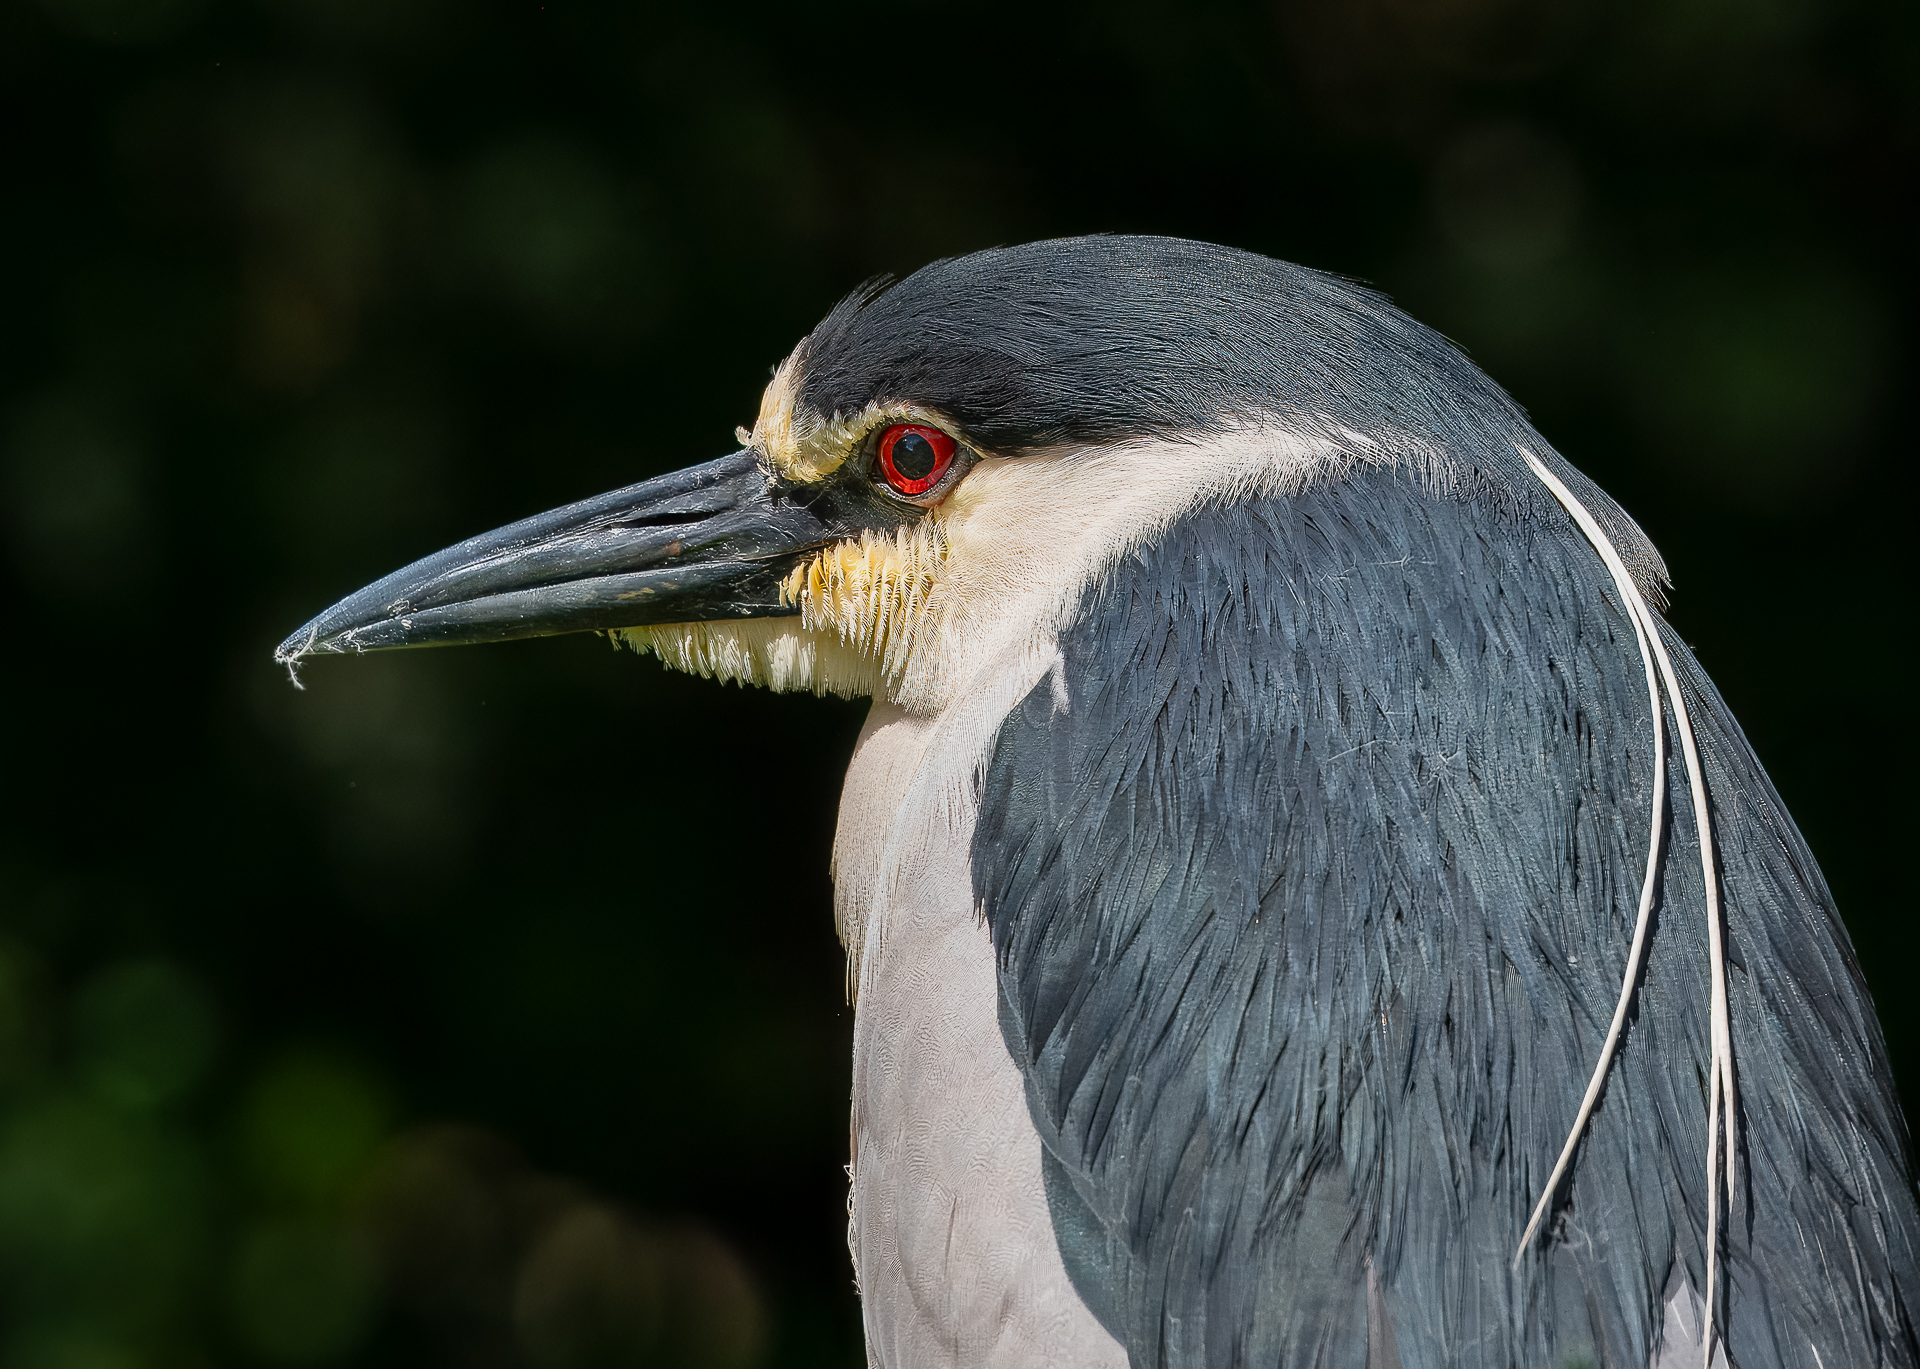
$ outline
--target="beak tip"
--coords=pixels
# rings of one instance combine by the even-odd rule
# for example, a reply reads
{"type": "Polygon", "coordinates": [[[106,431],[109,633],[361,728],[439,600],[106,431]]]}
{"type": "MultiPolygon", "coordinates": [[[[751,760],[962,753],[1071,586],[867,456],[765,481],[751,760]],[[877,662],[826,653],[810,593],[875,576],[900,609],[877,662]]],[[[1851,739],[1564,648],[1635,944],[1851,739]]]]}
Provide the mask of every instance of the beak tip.
{"type": "Polygon", "coordinates": [[[288,639],[274,650],[273,661],[286,669],[290,683],[298,690],[304,690],[305,686],[299,678],[298,667],[306,652],[304,643],[308,640],[304,630],[288,639]]]}
{"type": "Polygon", "coordinates": [[[273,661],[287,670],[291,681],[298,687],[304,688],[297,675],[299,666],[313,657],[329,654],[344,654],[351,646],[352,631],[324,633],[324,621],[326,614],[305,624],[273,650],[273,661]]]}
{"type": "Polygon", "coordinates": [[[273,658],[276,663],[291,666],[304,657],[310,649],[310,635],[303,629],[280,644],[273,652],[273,658]]]}
{"type": "Polygon", "coordinates": [[[417,634],[415,616],[381,616],[369,612],[358,602],[363,596],[354,594],[302,626],[273,650],[273,661],[293,672],[309,659],[324,655],[363,654],[367,651],[432,644],[433,633],[417,634]]]}

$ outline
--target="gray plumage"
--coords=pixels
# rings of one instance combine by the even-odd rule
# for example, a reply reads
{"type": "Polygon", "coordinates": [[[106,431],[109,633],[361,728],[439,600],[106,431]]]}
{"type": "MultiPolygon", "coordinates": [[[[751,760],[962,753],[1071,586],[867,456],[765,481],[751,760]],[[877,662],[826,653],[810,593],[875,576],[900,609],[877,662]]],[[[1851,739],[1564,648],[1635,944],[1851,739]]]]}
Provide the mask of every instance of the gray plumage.
{"type": "MultiPolygon", "coordinates": [[[[1572,1118],[1619,988],[1638,890],[1652,767],[1647,704],[1630,628],[1572,523],[1430,494],[1378,470],[1290,498],[1190,518],[1093,592],[1063,646],[1069,708],[1039,688],[1003,726],[986,783],[973,867],[1000,959],[1004,1034],[1027,1080],[1076,1286],[1145,1366],[1367,1365],[1369,1265],[1403,1365],[1646,1364],[1674,1255],[1704,1289],[1706,944],[1698,865],[1669,858],[1635,1016],[1547,1234],[1509,1275],[1513,1247],[1572,1118]]],[[[1724,869],[1742,1122],[1742,1190],[1724,1252],[1730,1353],[1739,1366],[1912,1364],[1916,1217],[1904,1131],[1864,984],[1816,867],[1737,726],[1685,647],[1670,634],[1705,757],[1724,869]]],[[[1675,762],[1670,847],[1693,851],[1694,829],[1675,762]]]]}

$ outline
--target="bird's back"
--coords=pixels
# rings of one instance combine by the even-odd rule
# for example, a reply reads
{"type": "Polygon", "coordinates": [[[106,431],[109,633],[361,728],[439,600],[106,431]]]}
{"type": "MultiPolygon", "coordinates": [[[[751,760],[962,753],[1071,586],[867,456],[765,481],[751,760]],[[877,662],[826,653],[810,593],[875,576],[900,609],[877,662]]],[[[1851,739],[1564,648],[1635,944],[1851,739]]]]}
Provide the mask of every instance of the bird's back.
{"type": "MultiPolygon", "coordinates": [[[[1654,784],[1649,702],[1629,620],[1596,584],[1596,556],[1567,519],[1427,489],[1400,473],[1375,468],[1280,499],[1208,509],[1182,521],[1093,589],[1060,645],[1063,683],[1037,686],[998,734],[973,849],[973,875],[998,951],[1003,1026],[1046,1149],[1048,1195],[1074,1284],[1142,1369],[1152,1366],[1645,1365],[1693,1319],[1695,1364],[1707,1225],[1708,918],[1685,774],[1672,759],[1667,857],[1631,1023],[1544,1234],[1513,1255],[1594,1066],[1628,959],[1654,784]]],[[[1668,634],[1703,755],[1725,896],[1739,1107],[1738,1190],[1721,1252],[1722,1326],[1739,1367],[1915,1364],[1908,1298],[1919,1235],[1904,1128],[1864,983],[1816,866],[1733,719],[1682,643],[1668,634]]]]}

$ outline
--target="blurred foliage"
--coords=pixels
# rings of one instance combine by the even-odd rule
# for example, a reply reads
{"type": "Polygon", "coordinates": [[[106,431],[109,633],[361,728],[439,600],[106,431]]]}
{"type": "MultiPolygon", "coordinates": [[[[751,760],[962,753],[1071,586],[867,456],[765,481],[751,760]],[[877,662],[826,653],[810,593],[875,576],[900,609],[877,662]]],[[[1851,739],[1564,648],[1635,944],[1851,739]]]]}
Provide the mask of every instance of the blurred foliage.
{"type": "Polygon", "coordinates": [[[1892,0],[1331,0],[1321,3],[652,7],[393,0],[3,0],[0,25],[6,207],[0,237],[0,589],[11,626],[0,769],[0,1369],[441,1364],[489,1369],[745,1368],[862,1362],[843,1234],[848,1022],[824,865],[857,707],[715,689],[580,638],[320,664],[296,693],[267,659],[281,635],[336,596],[461,535],[725,451],[775,359],[859,279],[991,243],[1088,230],[1172,231],[1367,277],[1462,343],[1656,536],[1676,572],[1675,617],[1739,712],[1835,885],[1912,1093],[1917,1010],[1891,974],[1915,949],[1900,852],[1914,820],[1905,530],[1920,16],[1892,0]]]}

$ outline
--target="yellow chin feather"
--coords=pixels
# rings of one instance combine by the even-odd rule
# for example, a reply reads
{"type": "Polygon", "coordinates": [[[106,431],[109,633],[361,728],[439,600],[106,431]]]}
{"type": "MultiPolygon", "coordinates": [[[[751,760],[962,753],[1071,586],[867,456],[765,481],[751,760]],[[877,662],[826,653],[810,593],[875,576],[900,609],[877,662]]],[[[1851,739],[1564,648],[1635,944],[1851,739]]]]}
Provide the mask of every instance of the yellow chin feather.
{"type": "Polygon", "coordinates": [[[890,697],[932,624],[948,544],[938,519],[930,518],[890,534],[867,534],[832,546],[795,569],[782,586],[781,601],[797,610],[797,616],[617,629],[611,636],[637,652],[651,652],[670,668],[720,680],[823,695],[890,697]]]}
{"type": "Polygon", "coordinates": [[[851,698],[874,695],[882,685],[877,667],[830,635],[801,628],[799,618],[781,617],[615,629],[609,636],[639,653],[653,652],[669,668],[725,682],[762,686],[778,692],[805,691],[851,698]]]}

